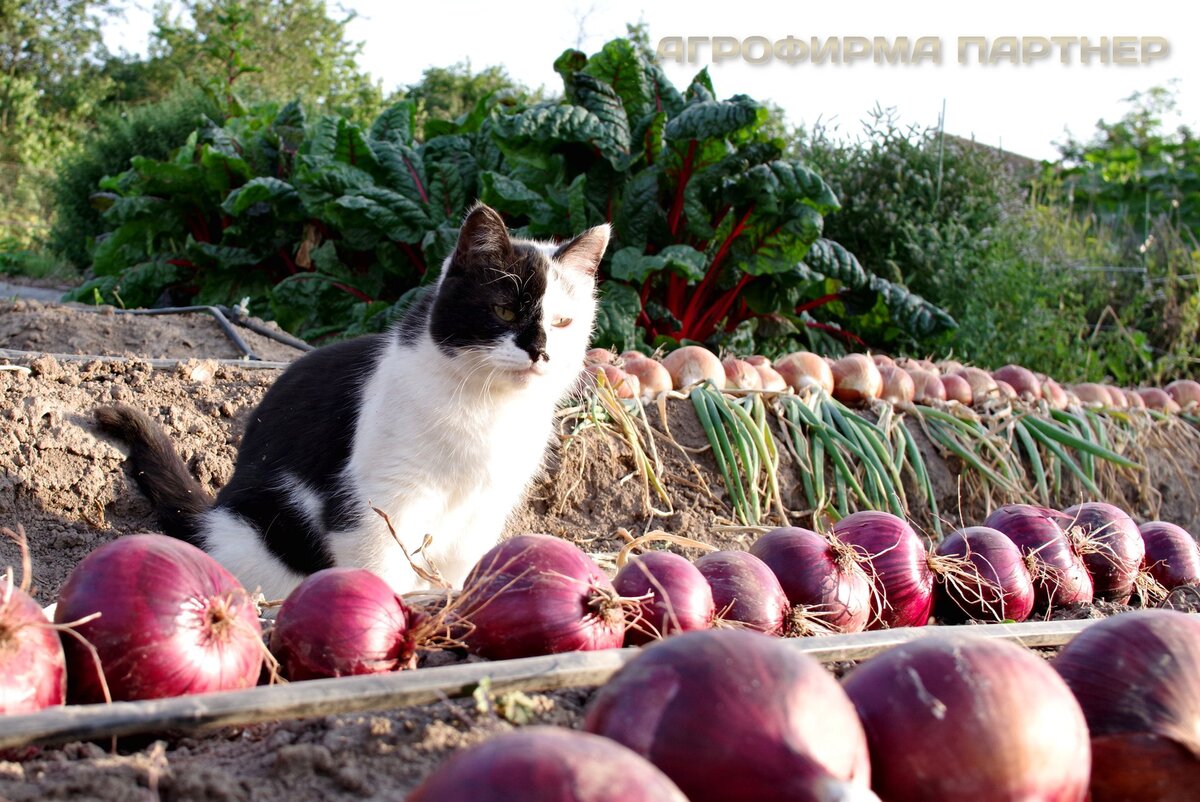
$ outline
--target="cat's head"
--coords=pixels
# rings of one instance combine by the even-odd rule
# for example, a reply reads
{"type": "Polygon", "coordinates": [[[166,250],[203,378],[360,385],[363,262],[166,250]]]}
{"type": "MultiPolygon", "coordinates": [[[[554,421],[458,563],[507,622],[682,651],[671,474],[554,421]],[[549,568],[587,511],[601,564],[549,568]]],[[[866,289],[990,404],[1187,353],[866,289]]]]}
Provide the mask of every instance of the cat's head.
{"type": "Polygon", "coordinates": [[[444,264],[430,312],[429,329],[433,342],[454,361],[498,388],[541,384],[564,386],[578,376],[592,332],[596,314],[595,275],[611,234],[607,223],[589,229],[563,245],[511,238],[503,219],[492,209],[480,203],[474,206],[463,223],[456,247],[444,264]]]}

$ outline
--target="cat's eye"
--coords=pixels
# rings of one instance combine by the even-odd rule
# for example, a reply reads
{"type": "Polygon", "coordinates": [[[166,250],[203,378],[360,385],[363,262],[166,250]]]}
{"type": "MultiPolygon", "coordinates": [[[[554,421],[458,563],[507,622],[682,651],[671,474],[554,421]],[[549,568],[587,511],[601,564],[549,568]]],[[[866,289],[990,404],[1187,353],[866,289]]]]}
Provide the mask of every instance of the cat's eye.
{"type": "Polygon", "coordinates": [[[512,322],[516,317],[516,313],[512,308],[501,305],[496,305],[492,308],[494,312],[499,319],[505,322],[512,322]]]}
{"type": "Polygon", "coordinates": [[[555,316],[552,320],[551,325],[556,328],[564,328],[568,326],[572,323],[572,318],[570,318],[559,316],[555,316]]]}

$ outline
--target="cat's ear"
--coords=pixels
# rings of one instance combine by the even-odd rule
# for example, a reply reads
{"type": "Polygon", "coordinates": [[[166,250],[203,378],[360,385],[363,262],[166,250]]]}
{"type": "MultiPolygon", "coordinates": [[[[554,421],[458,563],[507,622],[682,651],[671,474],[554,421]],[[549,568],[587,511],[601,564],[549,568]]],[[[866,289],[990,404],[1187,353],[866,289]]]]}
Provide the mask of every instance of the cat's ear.
{"type": "Polygon", "coordinates": [[[491,261],[503,258],[511,252],[512,246],[507,227],[500,215],[490,207],[480,202],[471,209],[461,227],[454,255],[454,261],[465,259],[473,262],[482,260],[491,261]]]}
{"type": "Polygon", "coordinates": [[[606,223],[587,230],[568,242],[558,247],[554,253],[553,258],[565,267],[579,271],[591,276],[595,274],[609,242],[611,230],[610,225],[606,223]]]}

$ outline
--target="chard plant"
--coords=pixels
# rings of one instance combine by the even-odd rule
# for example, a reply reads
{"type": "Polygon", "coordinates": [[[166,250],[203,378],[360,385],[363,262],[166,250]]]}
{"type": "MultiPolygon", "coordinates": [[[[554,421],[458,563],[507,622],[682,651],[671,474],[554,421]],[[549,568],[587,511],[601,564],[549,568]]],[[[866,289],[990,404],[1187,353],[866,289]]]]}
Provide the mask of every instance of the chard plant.
{"type": "Polygon", "coordinates": [[[867,272],[845,248],[821,236],[825,215],[837,212],[838,200],[823,179],[801,161],[784,157],[784,143],[768,134],[768,109],[745,95],[718,100],[706,70],[680,93],[654,61],[627,39],[616,39],[591,56],[569,49],[554,64],[565,85],[561,100],[515,105],[491,96],[454,121],[431,119],[417,135],[412,103],[397,102],[367,128],[331,115],[308,124],[298,103],[204,124],[168,161],[134,158],[129,171],[106,179],[95,198],[112,230],[95,248],[94,279],[73,292],[73,298],[140,305],[159,302],[232,303],[249,296],[251,309],[308,338],[378,329],[400,312],[438,273],[467,207],[478,197],[503,213],[519,237],[564,238],[603,221],[613,223],[613,239],[603,267],[596,344],[621,348],[670,346],[689,341],[746,352],[916,341],[955,325],[947,313],[903,288],[867,272]]]}

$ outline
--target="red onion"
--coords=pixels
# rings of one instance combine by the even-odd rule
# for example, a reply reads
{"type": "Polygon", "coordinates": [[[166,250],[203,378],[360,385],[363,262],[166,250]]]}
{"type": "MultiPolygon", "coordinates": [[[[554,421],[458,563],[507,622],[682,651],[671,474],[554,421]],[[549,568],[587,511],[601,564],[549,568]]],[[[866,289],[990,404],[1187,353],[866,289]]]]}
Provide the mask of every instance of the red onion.
{"type": "Polygon", "coordinates": [[[1200,623],[1194,615],[1165,610],[1147,610],[1124,613],[1093,624],[1067,644],[1052,663],[1076,696],[1086,718],[1091,735],[1094,758],[1091,781],[1092,802],[1127,800],[1181,800],[1195,798],[1200,772],[1200,623]]]}
{"type": "Polygon", "coordinates": [[[1139,528],[1145,547],[1145,566],[1153,578],[1167,590],[1171,590],[1182,585],[1200,585],[1200,550],[1195,539],[1183,528],[1169,522],[1155,521],[1142,524],[1139,528]]]}
{"type": "Polygon", "coordinates": [[[952,533],[939,543],[935,550],[935,555],[967,560],[971,567],[967,572],[939,579],[935,593],[935,609],[939,620],[948,623],[960,623],[966,620],[1001,621],[1009,620],[1020,622],[1027,619],[1034,605],[1034,591],[1033,582],[1020,550],[1003,532],[987,527],[977,526],[962,529],[952,533]]]}
{"type": "Polygon", "coordinates": [[[874,588],[873,621],[869,628],[925,626],[932,612],[934,575],[929,566],[928,554],[924,544],[907,522],[887,512],[859,511],[844,518],[833,526],[833,535],[854,548],[866,562],[867,573],[872,577],[874,588]]]}
{"type": "Polygon", "coordinates": [[[1088,730],[1081,710],[1067,687],[1044,660],[1018,645],[963,634],[929,637],[891,648],[854,669],[843,683],[864,725],[872,758],[873,790],[887,802],[927,802],[931,800],[970,800],[974,802],[1009,802],[1013,800],[1037,800],[1041,802],[1083,802],[1087,793],[1090,757],[1088,730]]]}
{"type": "Polygon", "coordinates": [[[691,802],[730,802],[734,800],[869,800],[869,760],[862,730],[852,706],[835,679],[818,662],[771,638],[747,631],[711,630],[683,634],[652,645],[618,672],[591,700],[584,721],[584,729],[616,740],[644,756],[675,781],[691,802]]]}
{"type": "Polygon", "coordinates": [[[456,754],[446,761],[407,798],[409,802],[689,802],[676,785],[656,767],[632,750],[610,739],[561,727],[533,726],[500,735],[456,754]]]}
{"type": "Polygon", "coordinates": [[[830,365],[824,358],[811,352],[802,351],[791,353],[776,361],[773,366],[789,386],[799,393],[808,388],[818,388],[831,395],[834,389],[834,379],[830,365]]]}
{"type": "Polygon", "coordinates": [[[700,346],[684,346],[666,355],[661,362],[672,377],[674,389],[681,390],[706,379],[711,381],[719,389],[725,389],[725,372],[720,360],[715,354],[700,346]]]}
{"type": "Polygon", "coordinates": [[[771,569],[758,558],[746,552],[734,551],[719,551],[705,554],[694,563],[704,576],[711,588],[718,621],[734,622],[764,633],[777,635],[782,634],[790,607],[787,597],[771,569]]]}
{"type": "MultiPolygon", "coordinates": [[[[264,651],[257,614],[249,595],[221,565],[201,550],[182,541],[158,534],[136,534],[119,538],[96,549],[77,565],[60,591],[55,612],[56,623],[74,622],[99,611],[101,616],[74,628],[96,649],[112,700],[139,700],[251,687],[258,682],[264,651]]],[[[68,671],[68,700],[72,703],[98,703],[106,700],[91,652],[72,637],[63,637],[68,671]]]]}
{"type": "Polygon", "coordinates": [[[271,650],[278,659],[286,677],[292,680],[387,672],[412,666],[415,651],[409,610],[386,582],[368,570],[342,567],[318,571],[307,578],[288,595],[280,609],[270,637],[271,650]]]}
{"type": "Polygon", "coordinates": [[[872,360],[863,354],[850,354],[836,361],[831,368],[834,381],[833,397],[847,404],[863,404],[880,397],[882,390],[882,378],[878,368],[872,360]]]}
{"type": "Polygon", "coordinates": [[[13,584],[12,575],[10,571],[0,581],[0,716],[8,714],[31,713],[46,707],[64,704],[66,695],[66,663],[58,633],[51,627],[38,603],[23,589],[13,584]]]}
{"type": "Polygon", "coordinates": [[[484,555],[465,580],[459,615],[470,631],[462,637],[470,651],[490,659],[505,659],[580,650],[595,650],[619,647],[623,641],[625,628],[622,607],[609,579],[587,555],[571,543],[548,535],[526,534],[503,541],[484,555]]]}
{"type": "Polygon", "coordinates": [[[639,599],[638,616],[626,630],[626,645],[640,645],[655,639],[689,630],[709,628],[712,624],[716,611],[711,589],[704,575],[687,559],[671,552],[655,551],[631,558],[618,572],[613,581],[613,586],[619,595],[628,599],[639,599]]]}
{"type": "Polygon", "coordinates": [[[1042,386],[1033,372],[1019,365],[1009,364],[993,372],[992,376],[998,383],[1002,381],[1010,385],[1021,399],[1029,401],[1041,400],[1042,396],[1042,386]]]}
{"type": "Polygon", "coordinates": [[[1022,551],[1034,583],[1035,595],[1034,612],[1043,612],[1063,605],[1092,603],[1093,597],[1093,583],[1081,556],[1074,545],[1066,536],[1058,521],[1064,519],[1062,514],[1056,511],[1024,504],[1005,505],[996,510],[985,520],[984,525],[1002,531],[1022,551]]]}
{"type": "Polygon", "coordinates": [[[870,619],[871,583],[853,548],[837,540],[832,540],[810,530],[797,527],[782,527],[767,533],[754,542],[750,550],[751,554],[761,559],[774,573],[792,606],[788,634],[807,634],[812,631],[830,630],[846,633],[863,631],[870,619]]]}
{"type": "Polygon", "coordinates": [[[1070,521],[1070,532],[1078,531],[1081,537],[1083,560],[1093,579],[1094,595],[1098,598],[1123,604],[1128,602],[1134,589],[1134,584],[1145,557],[1145,545],[1137,526],[1124,511],[1113,505],[1101,502],[1086,502],[1063,511],[1070,521]]]}

